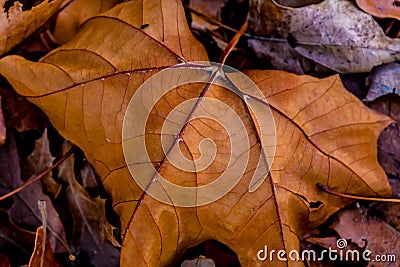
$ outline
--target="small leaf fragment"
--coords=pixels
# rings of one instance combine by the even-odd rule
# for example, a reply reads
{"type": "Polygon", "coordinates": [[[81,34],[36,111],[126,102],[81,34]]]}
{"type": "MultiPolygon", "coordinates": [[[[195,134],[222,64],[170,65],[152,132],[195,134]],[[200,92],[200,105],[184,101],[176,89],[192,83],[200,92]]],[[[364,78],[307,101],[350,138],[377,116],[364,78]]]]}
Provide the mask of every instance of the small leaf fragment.
{"type": "Polygon", "coordinates": [[[56,261],[49,242],[44,231],[43,225],[37,228],[36,234],[35,245],[33,253],[29,262],[29,267],[41,267],[52,266],[56,267],[59,265],[56,261]]]}
{"type": "Polygon", "coordinates": [[[400,95],[400,63],[389,63],[391,64],[386,64],[378,67],[371,72],[370,79],[370,87],[367,95],[364,100],[367,101],[372,101],[381,96],[392,93],[400,95]]]}

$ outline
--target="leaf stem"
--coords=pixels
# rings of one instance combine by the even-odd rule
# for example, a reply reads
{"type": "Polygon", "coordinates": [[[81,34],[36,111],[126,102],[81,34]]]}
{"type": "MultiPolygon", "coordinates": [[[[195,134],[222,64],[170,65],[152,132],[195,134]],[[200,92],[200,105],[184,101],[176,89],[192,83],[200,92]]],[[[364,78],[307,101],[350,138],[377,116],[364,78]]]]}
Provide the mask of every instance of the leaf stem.
{"type": "Polygon", "coordinates": [[[223,52],[223,53],[220,58],[219,61],[222,65],[224,65],[227,58],[238,42],[240,38],[244,33],[247,28],[248,24],[247,19],[246,20],[243,24],[238,32],[236,32],[236,33],[223,52]]]}
{"type": "Polygon", "coordinates": [[[322,190],[329,194],[334,195],[340,197],[358,200],[371,201],[383,202],[387,202],[400,203],[400,199],[393,198],[377,197],[359,196],[348,194],[340,193],[329,189],[320,183],[318,183],[317,186],[322,190]]]}
{"type": "Polygon", "coordinates": [[[10,192],[0,197],[0,201],[1,201],[18,193],[30,185],[44,177],[47,174],[51,171],[58,166],[70,156],[71,156],[74,151],[75,151],[75,147],[72,147],[66,154],[61,157],[58,161],[48,168],[39,174],[35,177],[27,181],[26,183],[10,192]]]}

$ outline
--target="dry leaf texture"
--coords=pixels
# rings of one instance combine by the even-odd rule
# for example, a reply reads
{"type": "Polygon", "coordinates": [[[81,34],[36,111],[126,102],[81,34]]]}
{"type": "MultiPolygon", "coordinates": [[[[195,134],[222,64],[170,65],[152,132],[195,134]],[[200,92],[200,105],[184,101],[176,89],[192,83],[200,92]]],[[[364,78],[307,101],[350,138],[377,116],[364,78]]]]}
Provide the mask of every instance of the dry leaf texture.
{"type": "MultiPolygon", "coordinates": [[[[211,204],[196,208],[182,208],[161,203],[145,194],[134,181],[125,164],[121,146],[122,124],[127,105],[138,87],[147,79],[161,70],[179,63],[197,60],[206,60],[206,53],[188,30],[180,0],[126,2],[87,21],[73,40],[34,63],[17,56],[11,56],[0,60],[0,71],[18,92],[43,109],[62,135],[81,147],[102,178],[105,187],[112,197],[114,208],[121,218],[124,236],[121,258],[121,266],[157,266],[168,265],[188,247],[209,239],[215,239],[227,245],[237,253],[243,266],[256,266],[262,264],[256,259],[257,251],[267,246],[272,249],[299,249],[299,237],[306,231],[324,222],[328,216],[350,202],[326,194],[317,190],[316,184],[321,183],[335,190],[346,193],[376,195],[390,195],[390,188],[384,172],[376,160],[376,142],[379,132],[391,122],[389,118],[371,111],[344,89],[337,76],[320,80],[306,76],[298,76],[277,71],[253,71],[246,73],[261,89],[263,96],[253,100],[261,104],[251,111],[242,98],[219,86],[206,87],[202,84],[177,87],[160,99],[146,122],[146,147],[152,162],[160,173],[175,183],[188,186],[207,184],[224,172],[231,147],[240,146],[240,142],[230,143],[230,137],[224,127],[223,116],[216,122],[197,118],[192,120],[181,134],[180,151],[190,159],[198,159],[200,141],[206,137],[214,141],[217,153],[215,160],[207,169],[193,173],[177,169],[167,160],[161,146],[160,130],[170,111],[186,100],[199,97],[202,92],[205,97],[222,102],[233,110],[241,120],[250,145],[248,161],[241,180],[228,194],[211,204]],[[270,174],[257,190],[249,193],[249,184],[254,173],[259,170],[259,159],[263,158],[261,138],[262,126],[256,123],[256,116],[264,114],[265,100],[269,102],[276,125],[276,151],[270,174]]],[[[274,262],[275,266],[301,266],[302,263],[274,262]]],[[[144,94],[144,101],[153,97],[144,94]]],[[[227,126],[242,128],[225,122],[227,126]]]]}

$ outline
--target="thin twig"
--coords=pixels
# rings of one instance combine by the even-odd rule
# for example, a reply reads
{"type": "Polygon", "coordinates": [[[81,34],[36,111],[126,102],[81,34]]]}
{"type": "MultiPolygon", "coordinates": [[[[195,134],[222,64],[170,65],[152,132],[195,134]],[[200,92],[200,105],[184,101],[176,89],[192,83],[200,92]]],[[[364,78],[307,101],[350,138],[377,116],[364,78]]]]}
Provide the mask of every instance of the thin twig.
{"type": "Polygon", "coordinates": [[[219,60],[219,64],[220,62],[223,66],[224,65],[227,58],[231,52],[238,42],[240,38],[243,34],[247,28],[248,25],[247,20],[243,23],[243,24],[240,29],[234,36],[225,49],[219,60]]]}
{"type": "Polygon", "coordinates": [[[76,147],[73,147],[55,163],[51,166],[35,177],[27,181],[26,183],[10,192],[0,197],[0,201],[1,201],[18,193],[30,185],[44,177],[47,174],[62,163],[64,161],[74,152],[75,148],[76,147]]]}
{"type": "Polygon", "coordinates": [[[393,198],[377,197],[357,196],[355,195],[345,194],[333,191],[329,189],[323,185],[319,183],[318,182],[318,187],[327,193],[333,195],[337,196],[351,199],[368,201],[387,202],[400,203],[400,199],[393,198]]]}

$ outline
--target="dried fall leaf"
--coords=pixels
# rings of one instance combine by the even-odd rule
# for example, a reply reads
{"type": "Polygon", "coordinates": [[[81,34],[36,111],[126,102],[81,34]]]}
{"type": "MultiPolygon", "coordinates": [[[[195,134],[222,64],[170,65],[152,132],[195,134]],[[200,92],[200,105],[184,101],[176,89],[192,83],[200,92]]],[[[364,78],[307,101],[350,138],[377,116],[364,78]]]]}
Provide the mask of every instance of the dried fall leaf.
{"type": "MultiPolygon", "coordinates": [[[[27,180],[32,177],[37,175],[42,171],[52,166],[53,162],[55,158],[51,155],[50,151],[49,142],[47,135],[47,128],[40,139],[36,140],[34,149],[24,162],[25,163],[21,166],[24,180],[27,180]]],[[[46,193],[52,197],[52,199],[56,199],[61,189],[61,184],[59,184],[53,179],[51,171],[41,178],[41,181],[45,189],[46,193]]]]}
{"type": "Polygon", "coordinates": [[[3,7],[6,1],[7,0],[0,0],[0,55],[1,55],[9,51],[29,36],[46,22],[52,15],[56,13],[62,2],[62,0],[57,0],[50,2],[48,0],[43,2],[37,6],[28,11],[22,11],[22,5],[18,1],[14,2],[14,6],[6,13],[3,7]]]}
{"type": "Polygon", "coordinates": [[[369,216],[367,208],[363,208],[346,210],[339,214],[337,219],[331,226],[342,238],[350,240],[355,243],[361,248],[369,249],[372,253],[370,257],[372,259],[367,266],[381,266],[390,267],[398,266],[395,259],[400,259],[400,244],[398,241],[400,238],[400,234],[387,223],[369,216]],[[375,260],[376,255],[394,255],[395,257],[394,261],[387,258],[387,261],[380,262],[375,260]]]}
{"type": "MultiPolygon", "coordinates": [[[[102,179],[106,188],[112,194],[115,207],[119,214],[131,214],[134,208],[129,201],[137,199],[142,192],[130,177],[125,165],[121,144],[121,135],[123,115],[130,98],[141,83],[157,71],[187,60],[207,60],[206,52],[191,34],[187,26],[183,10],[178,1],[170,0],[162,3],[147,2],[143,7],[140,3],[127,3],[119,5],[103,15],[88,20],[83,26],[75,39],[41,59],[43,68],[37,68],[26,77],[26,81],[39,81],[45,72],[52,73],[53,79],[43,80],[43,86],[36,87],[43,91],[37,92],[24,86],[28,91],[18,91],[24,95],[30,95],[47,114],[60,133],[83,149],[88,160],[92,163],[102,179]],[[78,117],[65,115],[67,102],[54,106],[53,105],[60,95],[54,91],[60,91],[63,100],[82,99],[84,106],[68,108],[67,113],[82,114],[78,117]],[[102,100],[102,93],[95,88],[107,82],[106,93],[111,98],[102,100]],[[125,185],[122,189],[115,187],[114,179],[125,185]],[[49,92],[48,98],[36,97],[49,92]],[[150,24],[144,30],[139,29],[143,24],[150,24]],[[119,90],[120,86],[127,86],[125,90],[119,90]],[[82,95],[82,88],[87,92],[86,96],[82,95]],[[166,5],[174,8],[166,9],[166,5]],[[60,69],[53,64],[60,65],[60,69]],[[38,71],[43,74],[33,73],[38,71]],[[119,40],[118,45],[115,40],[119,40]],[[74,90],[64,90],[70,88],[74,90]]],[[[9,61],[14,56],[4,58],[0,67],[1,73],[5,75],[10,70],[15,73],[15,67],[18,61],[26,67],[21,68],[26,71],[32,63],[18,57],[9,61]]],[[[130,217],[121,217],[123,228],[125,229],[130,217]]],[[[10,81],[18,77],[9,77],[10,81]]]]}
{"type": "Polygon", "coordinates": [[[371,72],[370,79],[370,87],[367,95],[364,100],[367,101],[372,101],[381,96],[392,93],[400,94],[400,63],[392,63],[377,67],[371,72]]]}
{"type": "MultiPolygon", "coordinates": [[[[248,192],[249,185],[261,156],[257,124],[253,125],[255,116],[236,94],[218,86],[212,86],[205,92],[205,97],[221,101],[231,108],[242,120],[251,145],[250,158],[244,175],[232,191],[214,203],[196,208],[182,208],[161,203],[144,194],[131,177],[124,161],[121,145],[122,120],[129,101],[142,82],[158,71],[182,62],[206,59],[205,51],[194,39],[187,27],[180,1],[167,0],[163,1],[130,2],[119,5],[104,14],[89,20],[84,24],[75,39],[44,57],[38,64],[13,56],[0,60],[0,71],[18,92],[42,108],[62,135],[81,147],[102,178],[105,188],[112,196],[114,208],[121,218],[124,237],[121,258],[121,266],[141,265],[158,266],[171,264],[186,248],[209,239],[214,239],[227,245],[237,253],[243,266],[260,265],[256,258],[257,252],[266,245],[272,249],[299,249],[299,238],[308,230],[322,223],[333,213],[350,202],[318,191],[315,184],[322,183],[337,191],[355,194],[390,195],[390,189],[385,174],[376,159],[376,142],[378,134],[391,120],[370,110],[344,89],[337,76],[321,80],[306,76],[298,76],[276,71],[251,71],[246,73],[260,88],[264,96],[254,102],[268,100],[276,123],[277,139],[276,156],[269,175],[256,191],[248,192]]],[[[173,183],[190,185],[205,184],[219,175],[226,166],[225,157],[231,146],[229,136],[217,123],[195,119],[182,135],[182,148],[188,157],[197,157],[199,140],[205,137],[213,139],[218,149],[218,160],[203,172],[193,173],[178,170],[166,160],[157,169],[173,183]]],[[[203,84],[178,87],[161,98],[146,124],[148,148],[155,166],[165,156],[160,145],[160,129],[168,112],[185,100],[198,97],[204,89],[203,84]]],[[[253,112],[265,113],[265,105],[253,112]]],[[[276,266],[288,266],[286,262],[276,262],[276,266]]],[[[150,99],[152,95],[144,95],[144,101],[150,99]]]]}
{"type": "MultiPolygon", "coordinates": [[[[323,80],[273,71],[253,71],[246,74],[261,88],[272,109],[277,129],[277,151],[268,179],[255,192],[249,193],[248,187],[259,156],[256,146],[251,148],[251,159],[244,176],[232,191],[216,202],[193,209],[174,207],[159,203],[151,197],[145,197],[135,212],[124,240],[126,247],[135,244],[134,249],[122,250],[122,263],[127,264],[130,258],[141,259],[140,263],[155,266],[166,264],[174,260],[175,251],[183,251],[187,246],[209,239],[215,239],[227,245],[236,252],[243,265],[259,265],[254,256],[266,243],[272,249],[299,250],[297,238],[308,230],[322,223],[330,215],[348,202],[315,191],[315,182],[321,182],[342,191],[350,190],[355,194],[375,194],[379,191],[387,195],[390,191],[384,173],[376,161],[376,153],[374,148],[379,130],[372,134],[377,129],[370,126],[374,124],[379,128],[387,124],[390,120],[370,111],[356,98],[344,90],[337,77],[331,77],[323,80]],[[375,192],[376,186],[382,187],[375,192]]],[[[203,184],[215,174],[222,174],[223,164],[220,160],[205,173],[201,172],[194,174],[177,172],[169,162],[164,162],[160,174],[181,185],[183,181],[203,184]]],[[[198,135],[209,138],[221,134],[216,125],[207,123],[214,131],[200,123],[193,122],[190,129],[184,132],[181,136],[189,151],[195,151],[193,141],[199,139],[198,135]]],[[[242,116],[242,121],[250,121],[253,117],[246,117],[246,110],[240,99],[219,88],[213,88],[205,96],[218,98],[242,116]]],[[[246,125],[251,145],[258,142],[250,125],[246,125]]],[[[155,109],[167,112],[173,107],[166,107],[172,103],[167,99],[155,109]]],[[[161,123],[153,124],[151,132],[160,132],[161,123]]],[[[226,144],[216,142],[218,148],[224,151],[226,144]]],[[[225,140],[230,137],[224,135],[217,140],[225,140]]],[[[182,90],[175,93],[183,96],[182,90]]],[[[150,117],[149,121],[159,121],[150,117]]],[[[157,113],[158,119],[163,115],[157,113]]],[[[144,97],[143,102],[149,101],[144,97]]]]}
{"type": "Polygon", "coordinates": [[[58,265],[56,261],[49,242],[45,234],[44,236],[43,226],[39,226],[36,232],[35,246],[31,258],[29,262],[29,267],[37,267],[52,266],[57,267],[58,265]],[[46,238],[45,240],[43,239],[46,238]]]}
{"type": "Polygon", "coordinates": [[[265,61],[270,63],[274,67],[278,69],[298,74],[303,74],[305,73],[304,69],[302,65],[302,61],[303,57],[291,47],[288,43],[284,42],[278,42],[265,40],[249,39],[248,42],[249,47],[254,51],[257,57],[261,61],[265,61]]]}
{"type": "MultiPolygon", "coordinates": [[[[103,0],[97,1],[75,0],[59,14],[58,14],[56,22],[54,26],[54,30],[52,34],[53,39],[56,43],[61,44],[65,43],[70,40],[75,36],[78,31],[80,26],[88,19],[111,8],[112,6],[121,1],[122,0],[103,0]]],[[[63,4],[67,4],[70,0],[65,0],[63,4]]]]}
{"type": "Polygon", "coordinates": [[[370,14],[376,17],[383,18],[391,18],[400,19],[400,3],[396,0],[389,1],[385,0],[356,0],[357,4],[361,9],[370,14]]]}
{"type": "MultiPolygon", "coordinates": [[[[217,20],[221,20],[221,9],[225,6],[227,1],[213,1],[211,0],[207,1],[201,0],[199,1],[190,1],[190,8],[207,16],[212,19],[217,20]]],[[[192,20],[191,27],[197,30],[204,30],[202,31],[211,30],[218,30],[219,26],[211,24],[202,17],[194,13],[192,15],[192,20]]]]}
{"type": "MultiPolygon", "coordinates": [[[[192,29],[203,31],[208,31],[214,37],[221,37],[227,34],[222,31],[218,32],[218,29],[227,27],[233,29],[239,29],[243,24],[247,16],[248,5],[248,1],[244,0],[223,0],[219,1],[207,0],[194,0],[188,1],[190,4],[188,8],[191,13],[191,25],[192,29]]],[[[223,39],[213,38],[219,43],[223,39]]],[[[225,40],[225,42],[229,42],[229,40],[225,40]]]]}
{"type": "MultiPolygon", "coordinates": [[[[105,200],[91,198],[86,190],[76,181],[74,171],[74,157],[71,156],[60,165],[59,170],[59,178],[68,184],[68,186],[65,191],[65,198],[67,199],[68,207],[71,213],[73,221],[73,227],[72,231],[71,244],[75,254],[87,253],[90,260],[94,266],[118,266],[119,256],[119,250],[112,246],[110,243],[106,242],[107,238],[112,240],[109,242],[119,243],[114,239],[112,239],[112,226],[107,221],[105,217],[105,200]]],[[[64,144],[64,148],[69,147],[69,144],[64,144]]]]}
{"type": "MultiPolygon", "coordinates": [[[[49,197],[42,192],[42,188],[39,181],[34,183],[22,191],[13,196],[13,204],[8,210],[13,221],[21,227],[37,227],[42,224],[41,215],[37,207],[37,203],[40,199],[46,201],[47,205],[48,223],[49,237],[53,250],[57,252],[65,252],[65,234],[63,225],[49,197]]],[[[0,147],[0,193],[3,195],[23,185],[23,181],[21,180],[19,160],[15,141],[12,134],[7,134],[7,143],[0,147]]]]}
{"type": "Polygon", "coordinates": [[[99,184],[101,184],[101,181],[97,178],[95,173],[92,167],[86,162],[84,166],[82,168],[80,172],[80,177],[79,175],[80,180],[79,180],[83,187],[87,190],[98,190],[99,184]]]}
{"type": "Polygon", "coordinates": [[[310,247],[310,250],[317,251],[317,258],[324,258],[325,261],[310,261],[311,264],[310,267],[322,266],[325,267],[334,267],[338,265],[335,264],[334,258],[339,259],[340,255],[344,255],[343,260],[344,261],[336,260],[336,264],[338,262],[346,264],[352,266],[366,266],[366,261],[361,257],[356,257],[352,258],[352,254],[347,254],[349,255],[346,259],[346,254],[349,251],[357,251],[361,256],[365,248],[360,248],[354,243],[350,241],[352,240],[345,241],[347,243],[342,243],[344,241],[339,239],[340,238],[336,236],[322,237],[315,237],[311,236],[306,238],[307,243],[315,245],[314,247],[310,247]],[[336,251],[331,251],[334,253],[331,258],[324,254],[319,251],[321,247],[326,250],[332,249],[336,251]],[[337,246],[339,241],[340,248],[337,246]],[[332,262],[329,265],[329,259],[332,262]],[[343,244],[347,245],[343,248],[343,244]]]}
{"type": "MultiPolygon", "coordinates": [[[[398,204],[396,203],[378,203],[372,207],[371,208],[373,214],[378,214],[376,215],[391,226],[398,231],[400,231],[400,206],[395,204],[398,204]]],[[[399,198],[400,196],[400,180],[396,178],[389,180],[393,190],[392,195],[393,198],[399,198]]]]}
{"type": "Polygon", "coordinates": [[[378,140],[378,159],[381,165],[385,170],[389,174],[395,177],[399,177],[400,173],[400,137],[399,133],[400,117],[400,96],[393,94],[387,94],[373,101],[368,103],[369,107],[381,113],[389,116],[397,122],[391,125],[384,130],[381,134],[378,140]]]}
{"type": "Polygon", "coordinates": [[[45,127],[48,122],[45,115],[40,109],[28,101],[23,97],[17,94],[9,85],[4,87],[0,84],[0,93],[2,96],[2,106],[7,129],[8,128],[13,128],[20,132],[35,130],[42,131],[45,127]]]}
{"type": "Polygon", "coordinates": [[[276,6],[270,1],[251,0],[250,5],[250,31],[255,34],[268,37],[278,36],[283,40],[287,39],[289,44],[301,55],[340,73],[368,72],[375,66],[400,60],[400,40],[388,38],[375,20],[369,15],[358,9],[350,0],[326,0],[319,4],[293,9],[283,9],[276,6]]]}
{"type": "Polygon", "coordinates": [[[30,232],[20,228],[13,223],[7,211],[0,209],[0,247],[2,251],[6,251],[8,252],[12,251],[16,251],[18,255],[17,257],[14,255],[8,255],[9,259],[14,264],[19,266],[28,262],[34,244],[34,240],[35,236],[34,232],[30,232]]]}

